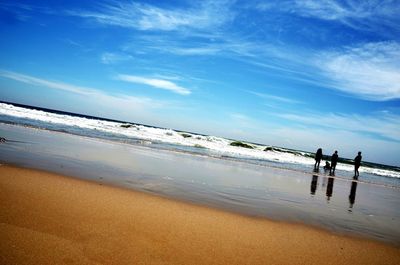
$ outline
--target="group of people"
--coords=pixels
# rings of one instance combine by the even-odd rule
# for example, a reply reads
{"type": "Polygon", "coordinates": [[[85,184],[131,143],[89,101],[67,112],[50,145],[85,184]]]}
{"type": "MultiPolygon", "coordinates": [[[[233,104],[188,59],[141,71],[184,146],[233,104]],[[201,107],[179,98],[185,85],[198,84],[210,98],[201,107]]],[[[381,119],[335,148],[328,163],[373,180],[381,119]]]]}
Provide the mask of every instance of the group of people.
{"type": "MultiPolygon", "coordinates": [[[[330,165],[328,161],[326,161],[326,165],[324,167],[325,171],[329,170],[329,174],[334,176],[336,167],[338,160],[338,151],[335,151],[333,155],[332,153],[330,165]]],[[[362,156],[361,157],[361,152],[359,151],[357,156],[354,159],[354,178],[358,178],[359,174],[358,170],[361,164],[362,156]]],[[[315,162],[314,169],[318,171],[320,164],[320,162],[323,156],[322,152],[322,148],[319,148],[316,153],[315,156],[315,162]]]]}

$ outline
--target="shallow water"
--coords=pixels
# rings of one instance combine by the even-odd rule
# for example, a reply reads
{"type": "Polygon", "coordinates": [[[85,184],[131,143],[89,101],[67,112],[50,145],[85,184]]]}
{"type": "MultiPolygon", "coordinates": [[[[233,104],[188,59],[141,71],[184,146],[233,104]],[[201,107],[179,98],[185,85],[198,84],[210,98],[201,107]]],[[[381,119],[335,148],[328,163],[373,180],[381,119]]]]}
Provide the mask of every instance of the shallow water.
{"type": "Polygon", "coordinates": [[[0,123],[0,136],[14,140],[0,145],[0,162],[41,169],[117,186],[143,191],[254,216],[309,224],[329,229],[341,233],[359,235],[394,243],[400,245],[400,189],[354,181],[344,178],[331,178],[323,174],[316,174],[311,171],[307,173],[290,169],[283,169],[233,160],[147,147],[143,145],[126,144],[67,134],[0,123]]]}

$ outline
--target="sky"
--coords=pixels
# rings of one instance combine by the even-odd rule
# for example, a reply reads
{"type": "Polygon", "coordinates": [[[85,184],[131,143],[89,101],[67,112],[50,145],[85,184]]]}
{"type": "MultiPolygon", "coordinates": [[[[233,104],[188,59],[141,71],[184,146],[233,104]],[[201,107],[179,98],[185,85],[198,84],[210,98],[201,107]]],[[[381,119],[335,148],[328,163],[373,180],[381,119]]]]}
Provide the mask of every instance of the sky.
{"type": "Polygon", "coordinates": [[[357,151],[363,151],[363,160],[400,166],[400,15],[400,1],[345,1],[325,0],[235,1],[231,0],[177,1],[83,1],[36,1],[0,0],[0,100],[132,122],[314,152],[319,146],[329,155],[338,150],[340,157],[355,158],[357,151]]]}

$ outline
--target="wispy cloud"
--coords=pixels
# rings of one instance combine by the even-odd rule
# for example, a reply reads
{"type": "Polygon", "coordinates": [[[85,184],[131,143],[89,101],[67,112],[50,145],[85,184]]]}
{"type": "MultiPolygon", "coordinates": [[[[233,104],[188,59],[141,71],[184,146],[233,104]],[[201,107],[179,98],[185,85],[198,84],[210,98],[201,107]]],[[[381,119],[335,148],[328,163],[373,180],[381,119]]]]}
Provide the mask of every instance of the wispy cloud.
{"type": "Polygon", "coordinates": [[[183,95],[188,95],[192,92],[188,89],[180,86],[176,84],[171,81],[162,79],[150,78],[132,75],[119,74],[116,78],[119,80],[134,83],[142,84],[150,86],[155,88],[167,90],[183,95]]]}
{"type": "Polygon", "coordinates": [[[379,42],[377,43],[369,43],[364,45],[353,47],[349,47],[341,51],[329,52],[320,53],[315,63],[320,69],[325,76],[334,82],[328,85],[338,90],[366,99],[374,101],[381,101],[400,98],[400,44],[393,42],[379,42]]]}
{"type": "Polygon", "coordinates": [[[221,50],[219,47],[206,46],[202,46],[204,47],[171,47],[171,49],[166,50],[164,46],[163,50],[168,52],[171,53],[178,55],[214,55],[222,51],[221,50]]]}
{"type": "Polygon", "coordinates": [[[164,102],[158,101],[145,97],[136,97],[128,95],[121,94],[115,95],[111,95],[106,93],[99,89],[89,87],[79,86],[62,82],[40,78],[10,71],[0,70],[0,77],[9,79],[31,85],[44,87],[52,89],[60,90],[84,96],[90,96],[90,98],[96,101],[97,100],[100,102],[107,102],[116,106],[123,106],[131,108],[131,107],[136,105],[137,109],[156,108],[160,108],[166,105],[164,102]]]}
{"type": "Polygon", "coordinates": [[[0,76],[6,78],[25,83],[32,85],[41,86],[61,90],[83,95],[93,95],[99,92],[95,89],[87,87],[77,86],[61,82],[48,80],[35,77],[14,72],[8,71],[0,70],[0,76]]]}
{"type": "Polygon", "coordinates": [[[318,0],[320,1],[312,0],[295,0],[294,5],[296,10],[301,16],[315,17],[326,20],[343,20],[347,18],[363,18],[367,17],[369,13],[366,7],[369,3],[360,1],[358,6],[350,5],[346,6],[345,4],[338,1],[332,0],[318,0]]]}
{"type": "Polygon", "coordinates": [[[123,47],[124,51],[135,52],[168,54],[182,56],[200,56],[207,57],[209,56],[225,58],[250,65],[260,69],[268,69],[270,74],[280,74],[285,75],[285,78],[296,78],[300,76],[303,78],[314,78],[316,73],[308,73],[305,66],[307,62],[304,58],[310,57],[308,54],[304,55],[300,48],[296,47],[296,51],[293,51],[294,48],[283,45],[276,46],[271,44],[260,41],[249,40],[246,38],[232,37],[228,32],[226,35],[213,38],[209,36],[192,38],[187,36],[167,35],[158,36],[156,35],[144,35],[137,37],[123,47]]]}
{"type": "Polygon", "coordinates": [[[321,128],[346,131],[354,133],[361,133],[364,135],[373,135],[375,139],[377,136],[386,140],[390,140],[400,142],[400,116],[398,115],[387,113],[380,113],[377,115],[342,114],[328,113],[323,115],[314,113],[305,113],[302,115],[286,113],[277,113],[276,116],[295,122],[303,126],[312,126],[317,128],[321,128]]]}
{"type": "Polygon", "coordinates": [[[263,11],[280,11],[304,17],[308,17],[331,21],[335,21],[358,30],[375,30],[383,26],[398,31],[400,30],[400,19],[398,15],[400,11],[400,6],[397,1],[385,1],[380,0],[362,1],[344,0],[346,1],[330,0],[284,0],[282,1],[278,1],[262,2],[257,4],[256,8],[263,11]]]}
{"type": "Polygon", "coordinates": [[[290,98],[273,95],[258,92],[254,91],[246,90],[244,91],[247,92],[263,99],[269,100],[272,101],[276,101],[281,103],[294,104],[298,104],[303,102],[290,98]]]}
{"type": "Polygon", "coordinates": [[[130,2],[114,2],[101,4],[97,11],[68,11],[69,15],[77,16],[95,21],[101,24],[117,26],[142,30],[158,30],[167,31],[185,29],[203,29],[213,27],[217,27],[225,23],[230,20],[232,13],[228,12],[228,8],[231,1],[215,1],[209,0],[185,9],[181,8],[170,9],[158,7],[153,5],[130,2]]]}
{"type": "Polygon", "coordinates": [[[103,64],[113,64],[131,60],[134,58],[131,55],[119,53],[105,52],[101,54],[100,59],[103,64]]]}
{"type": "Polygon", "coordinates": [[[9,24],[12,23],[19,21],[25,21],[29,19],[30,18],[30,14],[33,10],[33,9],[30,5],[12,2],[0,2],[0,22],[9,24]]]}
{"type": "Polygon", "coordinates": [[[78,42],[68,38],[64,38],[66,39],[60,39],[64,42],[72,46],[79,47],[79,48],[83,48],[83,45],[78,42]]]}

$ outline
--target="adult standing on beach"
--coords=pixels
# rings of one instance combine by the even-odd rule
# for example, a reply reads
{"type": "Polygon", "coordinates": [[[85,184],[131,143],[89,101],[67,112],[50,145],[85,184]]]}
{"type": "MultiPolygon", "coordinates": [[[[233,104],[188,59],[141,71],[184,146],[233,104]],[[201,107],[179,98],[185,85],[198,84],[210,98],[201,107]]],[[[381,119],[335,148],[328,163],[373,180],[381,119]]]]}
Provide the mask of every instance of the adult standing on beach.
{"type": "Polygon", "coordinates": [[[331,162],[330,175],[334,175],[335,174],[335,170],[338,160],[338,152],[337,149],[331,157],[331,162]]]}
{"type": "Polygon", "coordinates": [[[359,151],[357,156],[354,159],[354,174],[355,172],[354,177],[357,178],[358,178],[359,174],[359,171],[358,170],[361,164],[362,156],[361,157],[361,152],[359,151]]]}
{"type": "Polygon", "coordinates": [[[320,162],[322,158],[322,150],[323,149],[319,148],[316,153],[315,156],[315,162],[314,169],[319,169],[320,162]]]}

